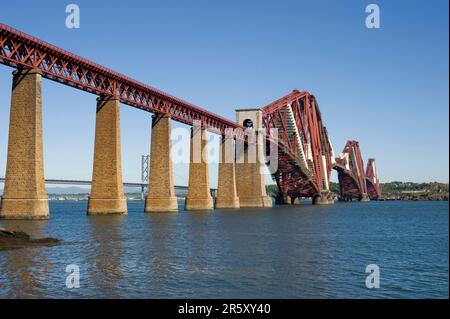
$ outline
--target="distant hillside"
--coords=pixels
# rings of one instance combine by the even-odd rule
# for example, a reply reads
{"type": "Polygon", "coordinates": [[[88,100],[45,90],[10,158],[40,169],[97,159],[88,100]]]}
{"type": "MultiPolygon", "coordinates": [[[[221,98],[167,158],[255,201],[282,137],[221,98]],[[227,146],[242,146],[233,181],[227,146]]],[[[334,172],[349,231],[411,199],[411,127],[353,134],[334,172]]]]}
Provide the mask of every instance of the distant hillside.
{"type": "MultiPolygon", "coordinates": [[[[382,198],[392,198],[390,197],[398,198],[413,199],[436,200],[448,200],[449,196],[449,184],[435,182],[431,183],[423,183],[405,182],[393,181],[395,182],[383,183],[380,184],[381,194],[382,198]]],[[[337,183],[331,182],[330,189],[334,193],[339,194],[339,184],[337,183]]]]}
{"type": "MultiPolygon", "coordinates": [[[[449,185],[447,184],[434,182],[432,183],[424,183],[402,182],[394,181],[396,182],[382,183],[380,185],[382,198],[386,198],[412,200],[449,200],[449,185]]],[[[277,185],[267,185],[267,193],[271,196],[275,198],[277,194],[277,185]]],[[[335,182],[330,182],[330,191],[336,194],[339,194],[339,184],[335,182]]]]}
{"type": "Polygon", "coordinates": [[[393,181],[395,182],[383,183],[381,185],[381,189],[382,193],[387,194],[406,192],[415,192],[419,191],[439,193],[444,192],[449,192],[449,185],[447,184],[435,182],[431,183],[421,183],[405,182],[393,181]]]}
{"type": "Polygon", "coordinates": [[[382,196],[386,198],[391,197],[398,197],[410,199],[438,200],[449,200],[449,185],[447,184],[435,182],[431,183],[424,183],[402,182],[395,181],[388,183],[383,183],[380,185],[382,196]]]}

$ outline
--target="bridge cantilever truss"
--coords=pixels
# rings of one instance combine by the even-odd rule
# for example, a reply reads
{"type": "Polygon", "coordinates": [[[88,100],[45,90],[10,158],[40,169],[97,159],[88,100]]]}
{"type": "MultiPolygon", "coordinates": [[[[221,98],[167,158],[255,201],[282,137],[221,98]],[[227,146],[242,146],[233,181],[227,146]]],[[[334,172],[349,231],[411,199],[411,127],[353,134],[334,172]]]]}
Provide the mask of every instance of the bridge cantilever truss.
{"type": "Polygon", "coordinates": [[[351,199],[365,200],[369,199],[368,194],[366,176],[364,169],[364,165],[360,151],[359,142],[352,140],[347,142],[342,152],[335,162],[334,168],[337,169],[340,188],[340,198],[343,200],[353,200],[351,199]]]}
{"type": "Polygon", "coordinates": [[[278,170],[272,175],[278,186],[280,201],[287,197],[293,198],[318,196],[329,191],[329,183],[334,160],[333,150],[315,97],[306,91],[296,90],[263,108],[263,121],[269,137],[270,129],[278,128],[279,154],[279,161],[278,170]]]}
{"type": "Polygon", "coordinates": [[[381,196],[381,190],[376,167],[375,163],[375,159],[371,158],[370,158],[367,165],[366,172],[366,177],[367,189],[368,195],[371,200],[375,199],[379,199],[381,196]]]}

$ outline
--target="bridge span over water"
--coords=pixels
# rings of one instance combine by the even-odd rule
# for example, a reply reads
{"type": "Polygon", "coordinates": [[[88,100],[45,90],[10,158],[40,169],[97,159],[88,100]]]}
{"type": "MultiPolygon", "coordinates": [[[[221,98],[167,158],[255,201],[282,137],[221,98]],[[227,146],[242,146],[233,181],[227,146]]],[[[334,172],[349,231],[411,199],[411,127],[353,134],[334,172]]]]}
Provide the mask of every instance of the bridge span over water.
{"type": "Polygon", "coordinates": [[[369,160],[369,166],[365,172],[357,142],[350,141],[340,156],[336,158],[316,97],[308,92],[296,90],[266,106],[236,110],[236,122],[225,118],[48,43],[0,23],[0,63],[13,68],[8,150],[4,192],[1,203],[0,218],[40,219],[49,217],[48,199],[45,186],[42,128],[42,77],[97,96],[93,173],[87,214],[127,214],[127,205],[123,189],[121,157],[119,108],[121,103],[153,114],[151,132],[151,154],[145,212],[170,212],[178,209],[172,170],[171,145],[171,120],[192,126],[191,137],[189,176],[185,209],[205,211],[215,208],[236,209],[243,207],[272,207],[272,200],[266,193],[263,169],[266,163],[278,188],[277,204],[293,203],[301,197],[311,197],[314,204],[330,204],[335,202],[329,187],[332,169],[337,169],[341,188],[340,198],[346,200],[353,199],[366,200],[379,198],[379,184],[374,160],[369,160]],[[222,137],[217,193],[213,201],[209,182],[206,134],[207,130],[222,137]]]}

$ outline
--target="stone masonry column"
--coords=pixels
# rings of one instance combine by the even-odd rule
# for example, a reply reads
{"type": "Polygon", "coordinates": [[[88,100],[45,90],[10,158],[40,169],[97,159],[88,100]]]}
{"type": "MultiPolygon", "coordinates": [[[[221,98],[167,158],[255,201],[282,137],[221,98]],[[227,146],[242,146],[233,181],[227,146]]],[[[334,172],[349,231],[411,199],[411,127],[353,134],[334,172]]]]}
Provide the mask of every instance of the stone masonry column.
{"type": "Polygon", "coordinates": [[[95,136],[94,157],[92,185],[88,205],[88,215],[123,214],[127,214],[127,204],[123,189],[121,158],[120,131],[120,102],[118,97],[104,95],[97,99],[97,106],[95,136]]]}
{"type": "Polygon", "coordinates": [[[213,201],[210,192],[209,174],[208,169],[207,148],[206,131],[205,129],[194,125],[191,130],[190,160],[188,193],[186,199],[185,210],[213,210],[213,201]]]}
{"type": "Polygon", "coordinates": [[[313,196],[312,201],[313,205],[329,205],[330,203],[330,202],[326,196],[327,195],[315,195],[317,196],[313,196]]]}
{"type": "Polygon", "coordinates": [[[363,193],[361,196],[360,201],[363,202],[369,202],[370,200],[370,199],[367,193],[363,193]]]}
{"type": "Polygon", "coordinates": [[[42,77],[39,70],[18,70],[13,73],[13,81],[11,103],[7,162],[4,191],[1,207],[0,217],[6,219],[49,219],[48,197],[45,188],[42,128],[42,99],[41,95],[42,77]]]}
{"type": "Polygon", "coordinates": [[[221,152],[220,157],[218,180],[218,187],[216,200],[215,204],[216,208],[228,209],[235,209],[240,207],[239,200],[237,193],[235,167],[235,142],[233,136],[229,134],[225,134],[222,138],[221,152]]]}
{"type": "Polygon", "coordinates": [[[166,115],[153,115],[152,120],[151,153],[150,160],[149,179],[148,194],[145,205],[145,212],[174,212],[178,211],[178,205],[174,187],[171,148],[171,130],[170,117],[166,115]]]}
{"type": "Polygon", "coordinates": [[[236,167],[237,192],[240,203],[240,207],[272,207],[272,198],[267,195],[264,177],[263,142],[262,138],[257,131],[262,128],[262,112],[258,109],[246,109],[244,110],[237,110],[237,123],[243,125],[248,128],[247,131],[249,136],[247,145],[239,148],[237,152],[236,167]]]}

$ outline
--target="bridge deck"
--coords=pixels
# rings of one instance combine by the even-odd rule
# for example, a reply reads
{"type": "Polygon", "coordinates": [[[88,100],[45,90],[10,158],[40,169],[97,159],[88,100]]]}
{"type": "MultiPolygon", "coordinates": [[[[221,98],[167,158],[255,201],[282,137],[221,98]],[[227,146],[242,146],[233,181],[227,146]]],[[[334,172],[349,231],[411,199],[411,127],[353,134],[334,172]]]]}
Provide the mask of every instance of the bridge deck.
{"type": "Polygon", "coordinates": [[[195,121],[200,121],[208,130],[224,133],[225,128],[238,128],[243,131],[243,127],[225,118],[157,89],[74,54],[1,23],[0,24],[0,63],[15,68],[30,68],[39,69],[46,78],[93,94],[100,95],[104,94],[118,96],[122,103],[153,113],[169,114],[173,120],[190,125],[195,121]]]}

